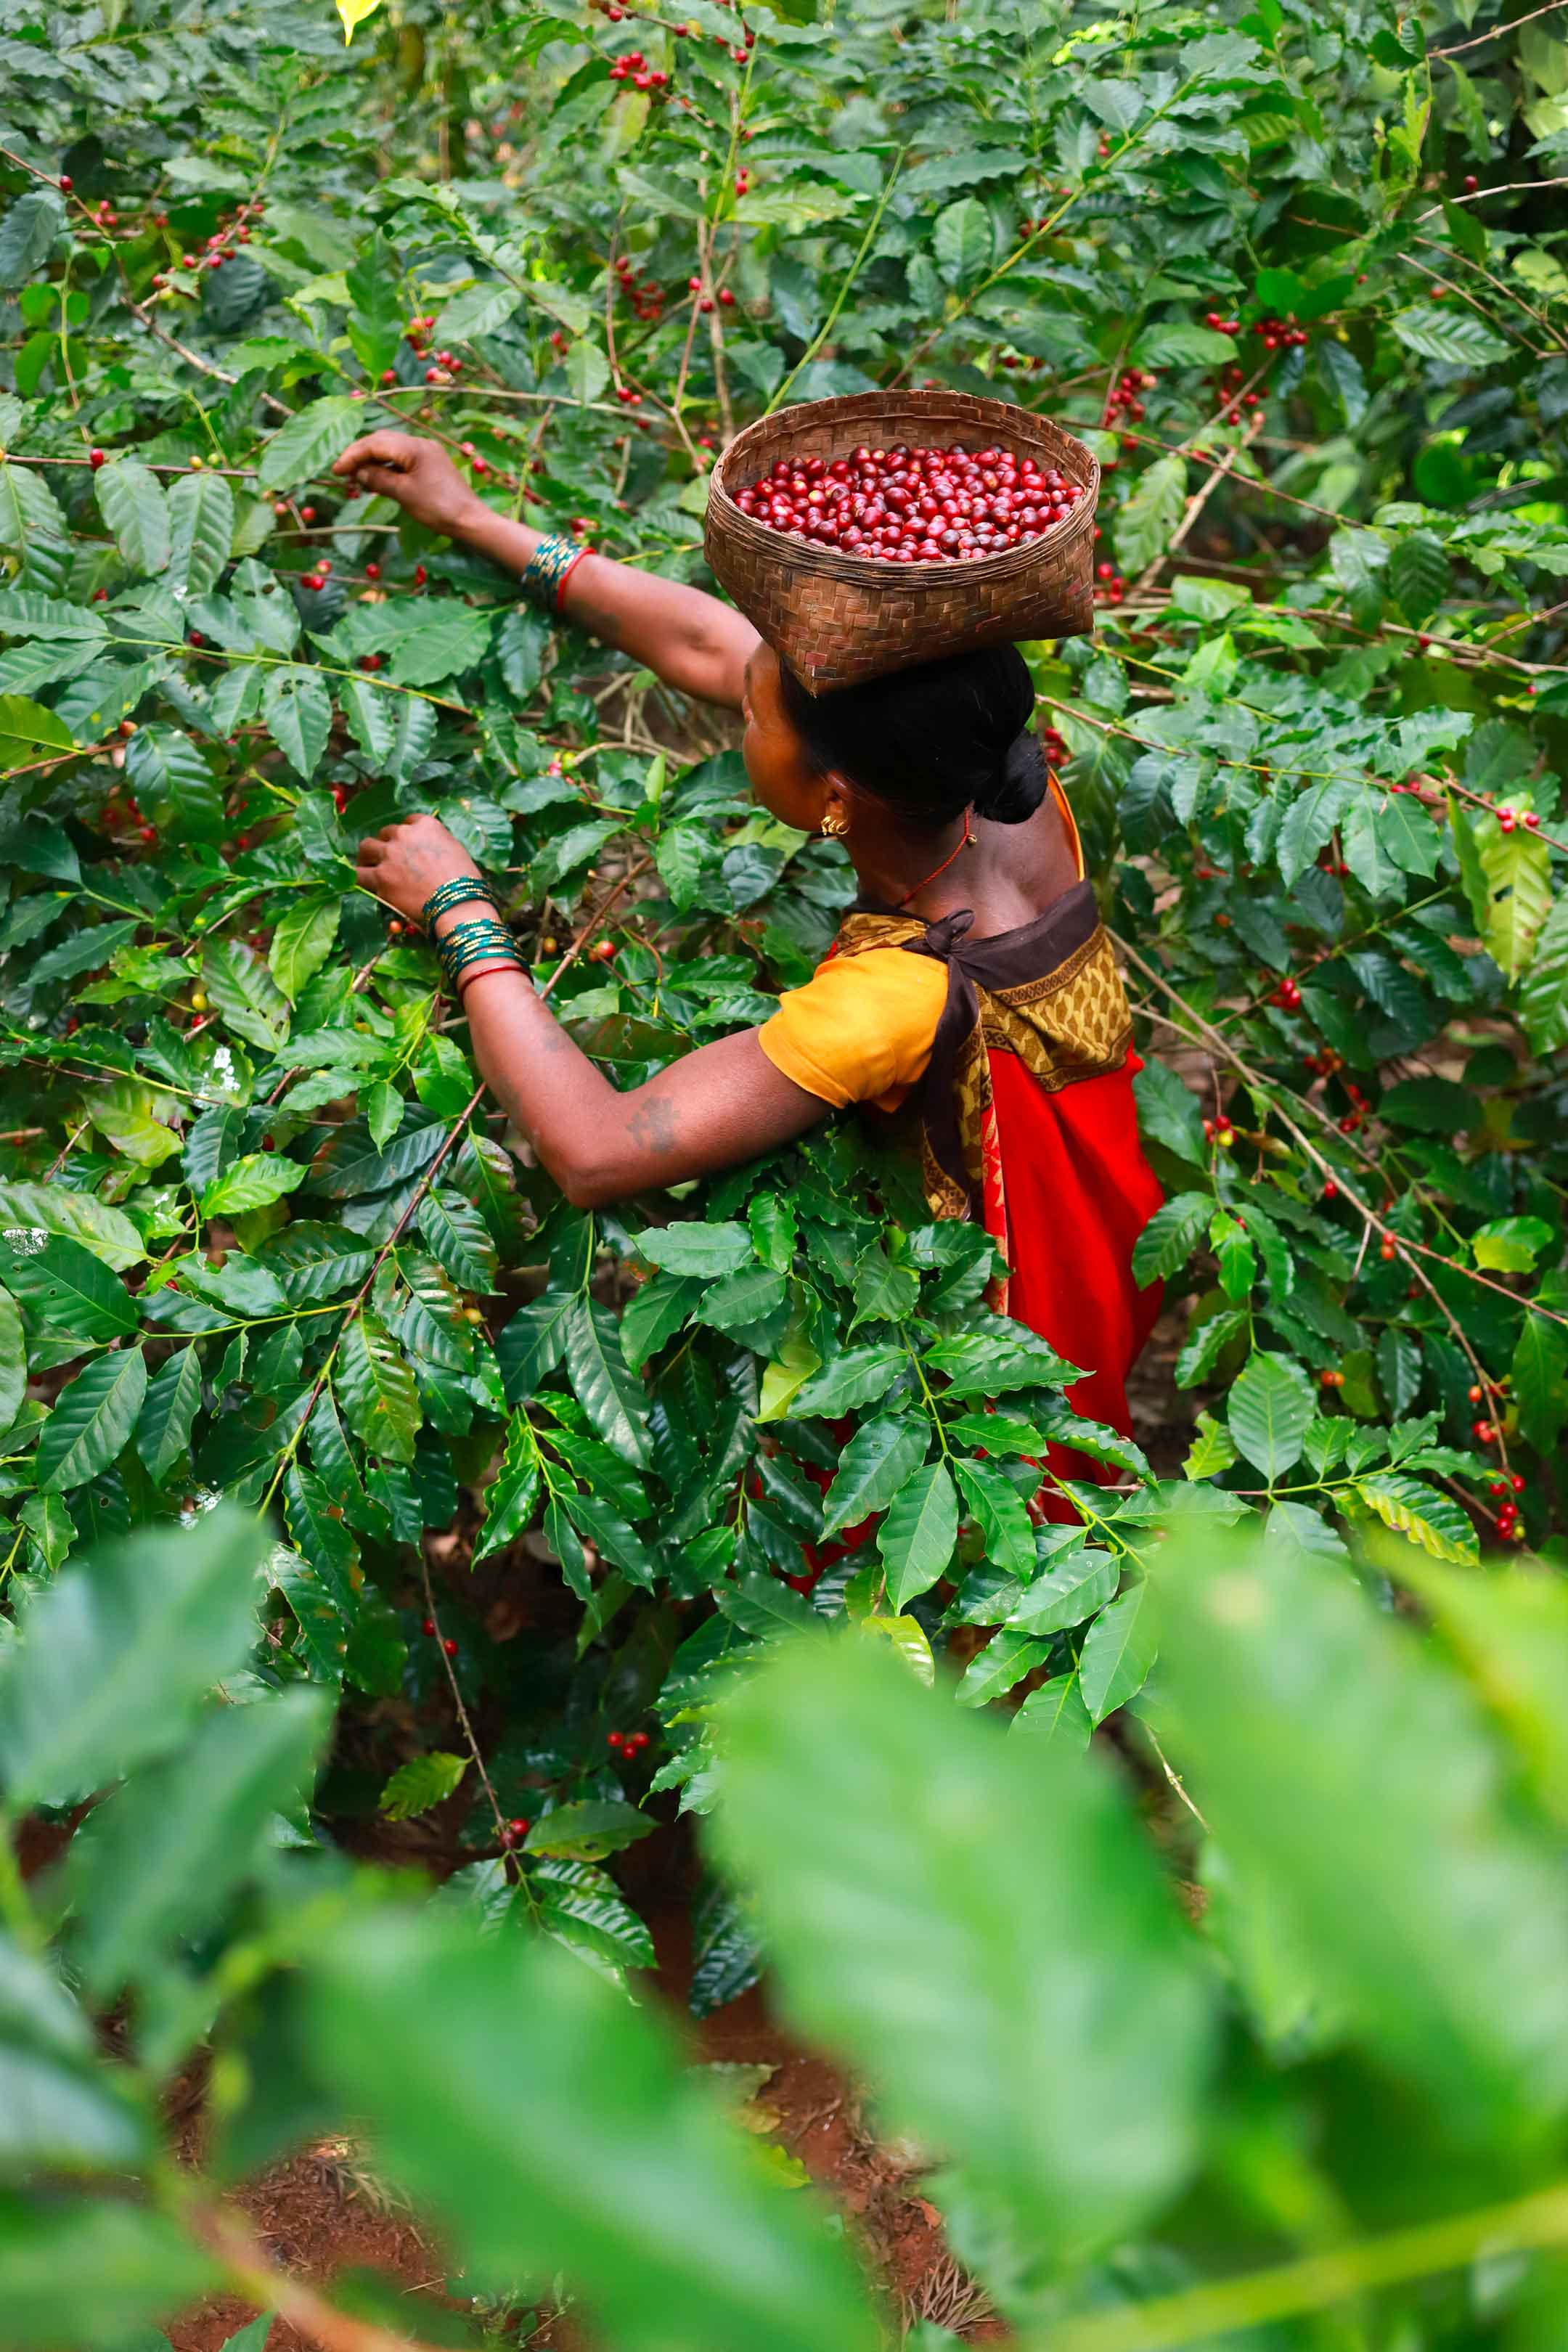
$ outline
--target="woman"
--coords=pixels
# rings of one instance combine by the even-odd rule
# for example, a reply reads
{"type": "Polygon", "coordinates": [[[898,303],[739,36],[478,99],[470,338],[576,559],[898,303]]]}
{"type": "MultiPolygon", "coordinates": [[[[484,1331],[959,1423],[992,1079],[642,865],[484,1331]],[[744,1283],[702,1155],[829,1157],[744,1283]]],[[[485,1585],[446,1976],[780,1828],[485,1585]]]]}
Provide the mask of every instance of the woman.
{"type": "Polygon", "coordinates": [[[589,1207],[712,1171],[791,1140],[851,1101],[918,1111],[922,1169],[934,1213],[983,1218],[1011,1268],[994,1302],[1091,1372],[1069,1393],[1080,1412],[1128,1431],[1125,1380],[1158,1302],[1131,1281],[1131,1245],[1162,1196],[1136,1139],[1128,1009],[1084,872],[1076,825],[1029,728],[1035,698],[1026,663],[1011,645],[959,656],[813,699],[741,614],[714,599],[500,518],[472,493],[438,445],[381,431],[347,449],[334,470],[360,488],[390,497],[416,520],[522,573],[526,588],[687,694],[743,711],[745,764],[759,801],[789,825],[841,839],[862,887],[826,962],[763,1025],[700,1048],[626,1095],[605,1081],[534,992],[504,931],[475,919],[474,863],[436,818],[417,814],[362,843],[359,882],[416,921],[438,892],[428,923],[461,996],[477,1063],[492,1090],[572,1202],[589,1207]]]}

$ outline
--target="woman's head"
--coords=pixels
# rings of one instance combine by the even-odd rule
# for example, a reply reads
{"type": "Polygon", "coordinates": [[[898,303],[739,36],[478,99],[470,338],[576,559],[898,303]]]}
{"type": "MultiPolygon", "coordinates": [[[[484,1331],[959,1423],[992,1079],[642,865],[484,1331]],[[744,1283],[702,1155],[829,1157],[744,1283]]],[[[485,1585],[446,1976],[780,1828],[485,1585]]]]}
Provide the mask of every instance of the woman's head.
{"type": "Polygon", "coordinates": [[[837,784],[870,796],[913,830],[936,833],[973,807],[977,815],[1005,823],[1020,822],[1035,812],[1048,787],[1044,756],[1030,729],[1036,694],[1026,665],[1015,646],[1002,645],[906,669],[815,698],[765,646],[752,656],[747,677],[745,757],[753,785],[765,804],[788,822],[814,830],[837,784]]]}

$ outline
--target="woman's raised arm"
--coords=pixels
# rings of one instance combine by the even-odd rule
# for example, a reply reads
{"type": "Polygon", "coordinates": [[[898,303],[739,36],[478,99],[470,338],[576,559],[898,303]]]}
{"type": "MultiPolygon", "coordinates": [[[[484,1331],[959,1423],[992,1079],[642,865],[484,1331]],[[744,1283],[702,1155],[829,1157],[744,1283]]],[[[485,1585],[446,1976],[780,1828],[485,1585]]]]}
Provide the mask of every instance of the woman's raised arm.
{"type": "MultiPolygon", "coordinates": [[[[740,614],[713,596],[605,557],[588,553],[572,568],[560,609],[567,618],[638,661],[672,687],[698,698],[737,709],[741,707],[744,665],[759,642],[758,633],[740,614]]],[[[363,489],[391,498],[416,520],[521,573],[545,533],[499,515],[473,492],[444,449],[432,441],[386,429],[357,441],[335,462],[334,472],[363,489]]]]}

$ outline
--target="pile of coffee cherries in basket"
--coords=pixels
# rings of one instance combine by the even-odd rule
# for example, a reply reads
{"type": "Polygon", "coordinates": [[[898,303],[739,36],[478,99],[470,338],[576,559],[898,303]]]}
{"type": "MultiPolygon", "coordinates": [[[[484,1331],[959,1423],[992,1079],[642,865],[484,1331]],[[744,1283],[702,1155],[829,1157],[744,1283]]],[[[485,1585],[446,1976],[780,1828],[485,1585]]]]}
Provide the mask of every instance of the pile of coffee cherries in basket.
{"type": "Polygon", "coordinates": [[[736,494],[740,510],[786,536],[869,559],[899,563],[967,562],[1041,538],[1068,515],[1084,492],[1055,468],[994,446],[980,448],[910,446],[901,443],[884,448],[862,445],[844,457],[781,457],[764,477],[736,494]]]}

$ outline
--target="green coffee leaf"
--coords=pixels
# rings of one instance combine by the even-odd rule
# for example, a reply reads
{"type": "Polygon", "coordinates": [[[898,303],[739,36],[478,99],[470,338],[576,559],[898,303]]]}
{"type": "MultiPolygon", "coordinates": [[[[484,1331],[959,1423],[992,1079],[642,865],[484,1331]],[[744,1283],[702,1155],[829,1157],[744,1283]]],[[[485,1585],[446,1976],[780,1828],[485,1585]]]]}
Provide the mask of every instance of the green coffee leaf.
{"type": "Polygon", "coordinates": [[[132,572],[145,576],[163,572],[168,565],[174,550],[168,502],[157,478],[149,467],[133,457],[121,457],[100,469],[94,478],[94,492],[102,519],[115,537],[122,559],[132,572]]]}
{"type": "Polygon", "coordinates": [[[917,1415],[876,1417],[857,1430],[840,1457],[837,1470],[824,1499],[823,1534],[826,1538],[885,1508],[925,1456],[930,1436],[930,1424],[917,1415]]]}
{"type": "Polygon", "coordinates": [[[929,1589],[945,1570],[952,1558],[957,1532],[958,1507],[952,1476],[941,1462],[916,1470],[891,1500],[879,1534],[879,1546],[895,1612],[902,1611],[910,1601],[929,1589]]]}
{"type": "Polygon", "coordinates": [[[1250,1357],[1230,1390],[1226,1411],[1230,1433],[1239,1452],[1271,1483],[1300,1459],[1305,1434],[1317,1409],[1311,1385],[1301,1367],[1290,1358],[1260,1350],[1250,1357]]]}
{"type": "Polygon", "coordinates": [[[307,1993],[307,2022],[322,2077],[367,2127],[375,2165],[440,2221],[458,2260],[489,2279],[566,2273],[600,2335],[632,2352],[663,2352],[674,2338],[693,2352],[873,2352],[879,2336],[848,2254],[802,2201],[774,2189],[649,2010],[637,2007],[552,1942],[504,1934],[476,1940],[464,1921],[426,1909],[344,1927],[313,1950],[307,1993]],[[439,2037],[406,2036],[410,2011],[445,2017],[439,2037]],[[603,2150],[613,2144],[620,2159],[606,2168],[603,2150]]]}
{"type": "Polygon", "coordinates": [[[414,1442],[423,1418],[414,1372],[384,1327],[374,1317],[363,1313],[351,1320],[340,1345],[336,1369],[336,1389],[351,1428],[373,1454],[405,1463],[414,1459],[414,1442]]]}
{"type": "Polygon", "coordinates": [[[449,1798],[459,1786],[469,1766],[467,1757],[433,1749],[410,1759],[392,1775],[382,1790],[379,1808],[385,1819],[399,1822],[417,1817],[449,1798]]]}
{"type": "Polygon", "coordinates": [[[23,1638],[0,1657],[0,1778],[12,1806],[68,1802],[175,1746],[214,1684],[243,1661],[255,1636],[258,1563],[265,1548],[252,1514],[226,1506],[205,1516],[190,1530],[152,1528],[64,1570],[55,1582],[39,1590],[21,1614],[23,1638]]]}
{"type": "Polygon", "coordinates": [[[1052,2272],[1070,2269],[1127,2234],[1177,2190],[1195,2156],[1197,2099],[1207,2059],[1211,1995],[1162,1881],[1115,1782],[1061,1745],[1024,1740],[921,1688],[901,1664],[853,1639],[801,1642],[744,1685],[724,1709],[724,1804],[711,1824],[722,1858],[756,1894],[787,2017],[801,2032],[855,2061],[889,2126],[943,2150],[963,2186],[1052,2272]],[[1119,1992],[1092,2036],[1074,2029],[1086,1986],[1100,1979],[1106,1950],[1118,1953],[1119,1992]],[[1018,2033],[1019,1986],[1027,1986],[1033,2028],[1018,2033]]]}
{"type": "Polygon", "coordinates": [[[132,1348],[99,1358],[76,1377],[58,1396],[39,1440],[36,1470],[37,1485],[45,1493],[67,1491],[89,1482],[115,1460],[134,1428],[148,1384],[145,1360],[139,1349],[132,1348]]]}

